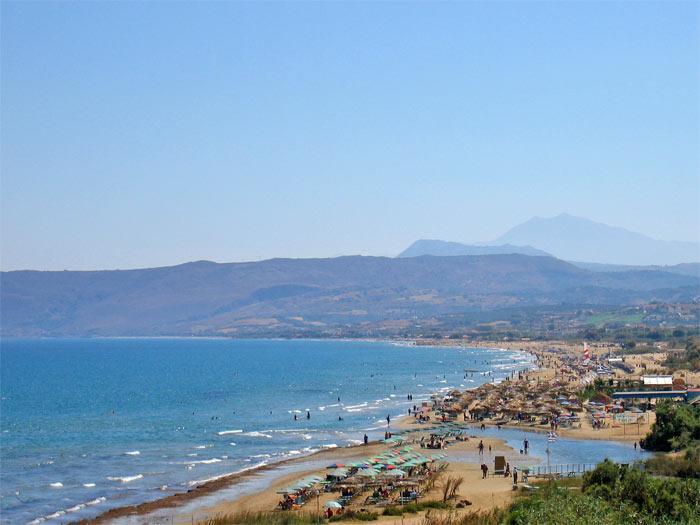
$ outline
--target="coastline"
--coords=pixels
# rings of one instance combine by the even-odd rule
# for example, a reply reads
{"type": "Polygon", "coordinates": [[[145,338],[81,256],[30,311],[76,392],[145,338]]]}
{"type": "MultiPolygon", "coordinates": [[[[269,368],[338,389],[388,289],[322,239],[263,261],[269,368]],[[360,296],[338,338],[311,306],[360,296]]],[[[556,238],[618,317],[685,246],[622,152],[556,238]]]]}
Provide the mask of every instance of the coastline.
{"type": "Polygon", "coordinates": [[[250,477],[260,473],[277,469],[285,465],[307,462],[311,459],[317,459],[329,455],[338,457],[338,450],[369,450],[372,445],[376,446],[380,443],[375,441],[366,446],[362,445],[351,445],[342,448],[324,449],[297,457],[284,459],[268,464],[255,466],[236,472],[222,475],[194,486],[186,491],[174,494],[147,502],[131,505],[112,508],[93,518],[82,520],[75,522],[81,524],[95,524],[106,523],[115,519],[133,516],[142,516],[158,510],[174,508],[232,486],[250,477]]]}
{"type": "MultiPolygon", "coordinates": [[[[288,465],[303,463],[326,457],[337,459],[370,453],[373,449],[382,447],[382,441],[373,441],[367,446],[360,444],[354,444],[342,447],[318,450],[307,454],[245,469],[245,470],[222,475],[194,486],[184,491],[141,503],[121,506],[107,510],[92,518],[81,519],[77,524],[107,523],[124,518],[148,515],[161,510],[180,508],[196,500],[235,486],[245,480],[261,473],[275,470],[288,465]]],[[[402,339],[387,339],[363,338],[357,339],[337,338],[338,341],[380,343],[412,347],[453,349],[458,348],[475,348],[499,351],[517,351],[535,357],[532,352],[519,348],[505,348],[497,344],[481,345],[477,346],[465,341],[456,341],[444,340],[430,341],[402,339]]],[[[413,417],[403,414],[392,419],[392,428],[401,432],[414,432],[422,430],[411,427],[413,417]]],[[[326,338],[299,339],[297,340],[316,341],[326,341],[326,338]]],[[[536,364],[535,360],[523,370],[532,370],[536,364]]],[[[271,340],[287,340],[294,341],[298,339],[271,338],[260,338],[271,340]]],[[[157,337],[154,339],[170,339],[167,337],[157,337]]]]}
{"type": "MultiPolygon", "coordinates": [[[[387,447],[382,441],[372,441],[369,445],[355,444],[340,448],[324,449],[304,455],[250,468],[244,471],[221,476],[193,487],[187,491],[139,504],[113,508],[92,519],[85,519],[78,523],[124,523],[123,519],[162,519],[165,515],[158,512],[167,511],[169,516],[180,516],[182,522],[203,520],[210,516],[251,511],[272,510],[276,504],[276,489],[282,488],[302,476],[323,474],[317,462],[327,459],[333,461],[364,457],[387,447]],[[235,488],[248,480],[260,476],[265,482],[265,486],[258,486],[251,492],[211,499],[212,495],[235,488]],[[301,468],[291,473],[283,468],[289,465],[297,465],[301,468]],[[280,471],[274,478],[264,478],[261,474],[280,471]]],[[[544,380],[555,378],[561,350],[572,351],[566,343],[557,348],[553,342],[532,344],[513,343],[507,344],[473,344],[475,348],[518,351],[531,355],[534,359],[530,366],[523,370],[524,374],[544,380]]],[[[571,429],[560,429],[559,434],[562,438],[572,438],[584,441],[612,441],[627,442],[639,440],[640,435],[614,435],[611,429],[607,431],[594,430],[587,424],[582,427],[571,429]]],[[[392,428],[406,437],[426,435],[432,431],[439,431],[440,423],[431,410],[432,422],[418,426],[413,416],[403,415],[392,420],[392,428]]],[[[462,458],[455,460],[449,459],[449,472],[479,479],[478,463],[471,459],[464,462],[462,458]]],[[[490,492],[490,498],[480,493],[472,510],[487,510],[495,505],[507,504],[512,498],[510,491],[503,491],[498,497],[498,504],[494,498],[494,492],[490,492]]],[[[426,344],[422,340],[410,341],[380,341],[389,343],[416,346],[452,348],[473,346],[462,341],[431,341],[426,344]]],[[[545,434],[549,431],[546,427],[534,425],[502,424],[502,428],[545,434]]],[[[493,446],[495,451],[506,451],[512,455],[514,449],[499,438],[483,436],[484,442],[493,446]]],[[[483,421],[487,427],[496,427],[496,421],[483,421]]],[[[475,497],[473,485],[468,494],[470,500],[475,497]]],[[[497,487],[498,492],[502,490],[502,484],[497,487]]],[[[458,444],[465,452],[464,444],[458,444]]],[[[531,458],[536,463],[542,461],[531,458]]]]}

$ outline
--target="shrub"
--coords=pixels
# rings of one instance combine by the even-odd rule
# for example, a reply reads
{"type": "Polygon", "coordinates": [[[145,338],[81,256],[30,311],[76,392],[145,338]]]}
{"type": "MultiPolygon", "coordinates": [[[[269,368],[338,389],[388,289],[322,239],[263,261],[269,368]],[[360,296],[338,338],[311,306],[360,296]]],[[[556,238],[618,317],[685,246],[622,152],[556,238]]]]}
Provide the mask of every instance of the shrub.
{"type": "Polygon", "coordinates": [[[689,446],[700,439],[700,405],[681,404],[665,400],[657,403],[656,414],[656,421],[647,437],[641,442],[645,449],[662,451],[679,450],[689,446]]]}

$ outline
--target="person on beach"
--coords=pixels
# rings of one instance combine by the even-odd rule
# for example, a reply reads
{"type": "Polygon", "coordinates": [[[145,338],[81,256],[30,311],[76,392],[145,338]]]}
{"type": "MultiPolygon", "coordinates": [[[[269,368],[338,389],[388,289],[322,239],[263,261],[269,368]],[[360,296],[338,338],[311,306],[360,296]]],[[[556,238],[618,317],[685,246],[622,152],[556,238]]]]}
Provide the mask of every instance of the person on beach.
{"type": "Polygon", "coordinates": [[[488,448],[489,450],[489,454],[491,454],[491,452],[492,448],[490,444],[489,444],[488,448]]]}
{"type": "Polygon", "coordinates": [[[504,475],[506,478],[510,476],[511,474],[510,465],[508,461],[506,464],[504,475]]]}
{"type": "Polygon", "coordinates": [[[481,439],[478,445],[479,454],[482,455],[483,455],[484,445],[482,440],[481,439]]]}
{"type": "Polygon", "coordinates": [[[529,443],[528,439],[526,438],[523,443],[524,445],[524,449],[526,455],[528,453],[529,443]]]}
{"type": "Polygon", "coordinates": [[[367,434],[364,434],[364,439],[363,437],[364,445],[366,445],[368,444],[368,438],[367,434]]]}
{"type": "Polygon", "coordinates": [[[516,465],[513,469],[513,481],[514,485],[517,485],[518,481],[518,469],[516,465]]]}
{"type": "Polygon", "coordinates": [[[637,443],[635,440],[634,445],[634,449],[636,452],[637,448],[637,443]]]}
{"type": "Polygon", "coordinates": [[[482,463],[481,465],[482,475],[482,479],[486,479],[487,477],[488,471],[488,467],[486,464],[482,463]]]}

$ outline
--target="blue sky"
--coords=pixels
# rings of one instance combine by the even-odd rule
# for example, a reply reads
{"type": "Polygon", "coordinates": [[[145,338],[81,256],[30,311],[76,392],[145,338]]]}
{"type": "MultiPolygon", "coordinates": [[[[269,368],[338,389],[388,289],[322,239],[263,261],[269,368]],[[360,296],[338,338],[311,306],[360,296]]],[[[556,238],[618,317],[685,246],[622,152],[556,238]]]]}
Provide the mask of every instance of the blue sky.
{"type": "Polygon", "coordinates": [[[487,242],[534,215],[546,216],[567,212],[665,239],[692,240],[700,235],[699,129],[700,3],[573,2],[511,3],[276,3],[2,2],[2,269],[91,269],[157,266],[202,259],[225,262],[282,256],[303,257],[348,254],[395,255],[418,237],[487,242]]]}

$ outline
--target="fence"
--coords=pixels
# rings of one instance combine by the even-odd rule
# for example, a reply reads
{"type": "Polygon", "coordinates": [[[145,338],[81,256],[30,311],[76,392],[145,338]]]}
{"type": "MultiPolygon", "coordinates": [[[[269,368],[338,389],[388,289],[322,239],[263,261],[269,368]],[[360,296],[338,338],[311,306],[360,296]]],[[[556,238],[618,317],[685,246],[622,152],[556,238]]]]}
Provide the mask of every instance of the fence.
{"type": "Polygon", "coordinates": [[[593,463],[579,463],[575,464],[566,464],[544,465],[533,466],[529,468],[529,476],[540,477],[550,477],[554,476],[561,477],[573,477],[582,475],[585,471],[593,470],[597,465],[593,463]]]}

